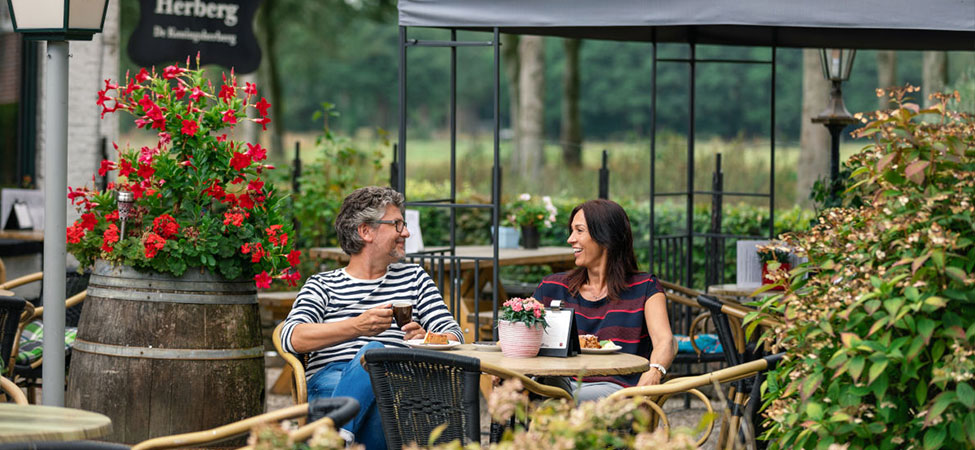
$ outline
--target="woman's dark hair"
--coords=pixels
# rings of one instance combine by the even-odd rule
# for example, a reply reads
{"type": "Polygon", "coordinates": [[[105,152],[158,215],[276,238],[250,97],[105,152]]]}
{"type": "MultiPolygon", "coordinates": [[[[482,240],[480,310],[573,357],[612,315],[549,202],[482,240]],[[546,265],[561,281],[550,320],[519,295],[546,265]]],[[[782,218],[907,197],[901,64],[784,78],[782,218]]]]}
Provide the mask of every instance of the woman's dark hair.
{"type": "MultiPolygon", "coordinates": [[[[607,282],[607,296],[612,302],[619,301],[619,294],[627,288],[627,281],[638,269],[633,248],[633,240],[630,222],[624,209],[616,203],[602,198],[585,202],[575,207],[569,217],[569,231],[572,232],[571,225],[575,216],[580,210],[584,212],[587,228],[592,239],[606,250],[607,256],[606,278],[607,282]]],[[[568,290],[574,295],[578,294],[579,290],[588,280],[588,270],[579,266],[568,274],[568,290]]]]}

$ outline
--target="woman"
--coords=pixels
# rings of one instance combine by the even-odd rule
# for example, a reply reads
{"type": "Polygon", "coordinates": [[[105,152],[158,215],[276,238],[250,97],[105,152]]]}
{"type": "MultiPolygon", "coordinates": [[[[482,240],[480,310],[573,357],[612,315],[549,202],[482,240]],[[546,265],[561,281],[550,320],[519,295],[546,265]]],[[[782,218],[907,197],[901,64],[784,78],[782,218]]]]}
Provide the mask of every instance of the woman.
{"type": "Polygon", "coordinates": [[[624,387],[660,384],[675,354],[672,332],[668,320],[665,295],[655,276],[639,272],[634,254],[631,227],[626,212],[615,202],[599,199],[586,202],[574,208],[570,216],[570,234],[567,242],[573,247],[576,267],[571,271],[550,275],[544,278],[534,293],[535,298],[548,305],[554,300],[561,300],[563,307],[574,308],[579,334],[594,334],[601,340],[610,340],[622,347],[621,351],[650,358],[650,369],[642,374],[606,377],[585,377],[581,386],[573,382],[573,394],[579,402],[600,399],[624,387]]]}

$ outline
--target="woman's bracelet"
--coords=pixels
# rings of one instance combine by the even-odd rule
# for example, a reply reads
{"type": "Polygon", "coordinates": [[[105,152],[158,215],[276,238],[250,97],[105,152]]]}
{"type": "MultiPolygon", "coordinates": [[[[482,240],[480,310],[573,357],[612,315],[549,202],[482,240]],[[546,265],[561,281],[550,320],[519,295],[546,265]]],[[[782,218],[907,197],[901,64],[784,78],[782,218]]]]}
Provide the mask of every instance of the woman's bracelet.
{"type": "Polygon", "coordinates": [[[660,364],[654,363],[648,365],[650,368],[658,370],[661,374],[661,375],[666,376],[667,372],[666,368],[660,364]]]}

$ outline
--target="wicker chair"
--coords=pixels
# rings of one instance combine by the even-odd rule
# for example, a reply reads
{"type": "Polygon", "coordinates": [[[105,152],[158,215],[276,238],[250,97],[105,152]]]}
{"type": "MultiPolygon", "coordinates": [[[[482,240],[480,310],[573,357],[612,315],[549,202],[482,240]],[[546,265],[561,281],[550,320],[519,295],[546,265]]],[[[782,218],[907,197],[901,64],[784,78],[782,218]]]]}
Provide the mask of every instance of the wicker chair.
{"type": "Polygon", "coordinates": [[[6,297],[0,297],[0,375],[7,375],[11,374],[14,358],[16,355],[20,332],[27,317],[33,314],[33,307],[22,298],[11,296],[6,297]]]}
{"type": "MultiPolygon", "coordinates": [[[[18,339],[14,342],[13,353],[15,362],[7,373],[18,385],[27,388],[28,396],[31,403],[37,403],[37,388],[41,387],[43,358],[41,354],[40,337],[35,335],[27,341],[33,341],[32,348],[26,349],[22,346],[25,334],[36,333],[41,327],[44,309],[43,305],[32,309],[32,314],[25,321],[18,332],[18,339]]],[[[0,285],[0,289],[10,289],[43,279],[43,272],[38,272],[14,279],[0,285]]],[[[68,312],[74,310],[80,316],[80,307],[87,295],[87,290],[82,290],[73,294],[65,300],[66,316],[68,312]]],[[[66,343],[65,362],[66,368],[70,363],[70,344],[73,340],[76,331],[76,327],[66,327],[65,332],[66,343]]],[[[69,276],[68,280],[76,280],[66,284],[66,290],[71,291],[76,290],[82,284],[87,287],[87,278],[80,278],[76,276],[69,276]]]]}
{"type": "MultiPolygon", "coordinates": [[[[766,371],[774,369],[777,362],[781,360],[783,354],[779,353],[709,373],[700,375],[672,379],[661,385],[625,388],[612,394],[610,398],[625,397],[637,398],[646,403],[655,413],[651,426],[656,427],[660,422],[665,428],[669,428],[669,422],[663,408],[666,401],[676,394],[689,393],[700,399],[710,414],[714,411],[709,398],[702,393],[697,388],[719,384],[731,383],[746,379],[755,379],[754,386],[760,386],[766,371]]],[[[740,399],[745,406],[743,413],[723,418],[721,431],[716,448],[755,448],[756,425],[759,421],[759,414],[762,401],[759,394],[759,389],[755,389],[749,396],[740,399]],[[733,442],[738,436],[747,438],[751,445],[746,447],[740,447],[733,442]],[[748,425],[743,429],[742,424],[748,425]],[[744,429],[750,431],[745,434],[744,429]]],[[[713,429],[713,422],[710,422],[697,443],[698,447],[708,440],[713,429]]]]}
{"type": "Polygon", "coordinates": [[[314,400],[310,405],[306,403],[270,412],[209,430],[155,438],[144,441],[133,446],[133,450],[161,449],[195,447],[216,443],[247,434],[256,426],[266,423],[274,423],[289,419],[308,418],[311,422],[289,433],[289,437],[292,442],[303,442],[310,438],[318,428],[328,425],[337,428],[353,418],[359,412],[359,403],[348,397],[334,397],[314,400]]]}
{"type": "Polygon", "coordinates": [[[413,441],[425,446],[432,431],[440,425],[447,424],[436,443],[443,443],[459,439],[462,445],[480,442],[479,380],[482,373],[509,379],[518,377],[529,391],[547,397],[571,399],[571,395],[563,389],[539,384],[523,375],[498,367],[483,363],[477,359],[443,352],[396,348],[368,350],[364,356],[364,364],[369,372],[389,449],[398,449],[413,441]]]}
{"type": "Polygon", "coordinates": [[[304,403],[307,403],[307,390],[305,372],[304,354],[297,356],[284,350],[281,340],[281,331],[285,323],[281,321],[274,329],[272,333],[272,341],[276,352],[284,359],[287,364],[284,368],[281,377],[288,377],[290,372],[290,380],[291,396],[293,401],[296,405],[304,403]]]}

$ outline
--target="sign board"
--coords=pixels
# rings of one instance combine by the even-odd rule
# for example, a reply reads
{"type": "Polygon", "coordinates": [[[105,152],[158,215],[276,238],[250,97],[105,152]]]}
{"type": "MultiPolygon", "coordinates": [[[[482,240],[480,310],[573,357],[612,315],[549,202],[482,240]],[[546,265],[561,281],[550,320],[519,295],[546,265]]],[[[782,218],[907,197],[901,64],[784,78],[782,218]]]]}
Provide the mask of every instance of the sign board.
{"type": "Polygon", "coordinates": [[[578,332],[574,317],[574,310],[570,308],[559,308],[559,301],[552,301],[552,308],[546,308],[545,316],[548,326],[543,335],[539,356],[550,356],[565,357],[574,356],[580,353],[580,346],[578,332]]]}
{"type": "Polygon", "coordinates": [[[44,196],[42,191],[26,189],[3,189],[0,195],[0,224],[7,229],[30,229],[42,231],[44,227],[44,196]],[[14,228],[13,224],[14,218],[18,219],[14,228]],[[24,217],[25,212],[30,217],[24,217]]]}
{"type": "Polygon", "coordinates": [[[129,41],[128,49],[130,58],[137,64],[144,66],[185,63],[187,57],[194,58],[199,52],[203,64],[216,64],[234,68],[236,74],[251,73],[259,67],[261,52],[253,31],[253,19],[261,0],[140,0],[140,16],[138,24],[129,41]]]}

